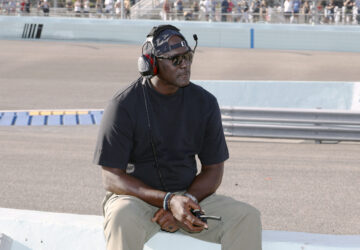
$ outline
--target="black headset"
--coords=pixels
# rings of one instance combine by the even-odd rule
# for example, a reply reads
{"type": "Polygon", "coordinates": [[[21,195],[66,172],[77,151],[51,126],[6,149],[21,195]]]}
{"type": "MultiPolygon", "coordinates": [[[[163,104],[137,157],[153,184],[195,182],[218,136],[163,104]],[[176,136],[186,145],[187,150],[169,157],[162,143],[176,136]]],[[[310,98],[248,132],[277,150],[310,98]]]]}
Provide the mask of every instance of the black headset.
{"type": "Polygon", "coordinates": [[[147,38],[142,48],[142,55],[139,57],[138,62],[138,69],[141,75],[146,77],[150,77],[154,76],[159,73],[158,72],[158,65],[157,60],[155,55],[154,44],[153,42],[162,31],[170,29],[171,30],[179,31],[179,29],[171,25],[159,25],[161,26],[157,26],[153,27],[149,34],[148,33],[147,38]],[[146,53],[144,55],[144,51],[145,49],[146,53]]]}
{"type": "MultiPolygon", "coordinates": [[[[153,76],[157,75],[159,71],[159,69],[156,56],[155,55],[154,41],[161,32],[165,30],[174,30],[178,32],[180,32],[180,30],[174,26],[170,25],[159,25],[161,26],[157,26],[153,27],[149,34],[148,33],[147,38],[142,47],[142,55],[139,57],[138,62],[138,69],[141,75],[145,77],[151,78],[153,76]],[[145,49],[145,54],[144,52],[145,49]]],[[[194,50],[195,51],[197,44],[197,37],[198,36],[194,35],[194,40],[195,38],[196,44],[194,50]]]]}

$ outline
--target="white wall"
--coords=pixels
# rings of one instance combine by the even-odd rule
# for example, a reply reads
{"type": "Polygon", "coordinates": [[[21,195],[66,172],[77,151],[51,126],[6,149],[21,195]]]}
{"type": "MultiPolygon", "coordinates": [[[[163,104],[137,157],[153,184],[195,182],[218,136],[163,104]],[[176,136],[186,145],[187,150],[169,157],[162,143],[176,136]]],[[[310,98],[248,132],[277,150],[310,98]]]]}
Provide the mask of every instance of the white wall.
{"type": "MultiPolygon", "coordinates": [[[[102,228],[103,217],[91,215],[83,215],[56,213],[0,208],[0,232],[12,238],[13,242],[10,250],[62,250],[66,249],[87,250],[105,250],[105,241],[102,228]]],[[[275,231],[263,230],[263,250],[359,250],[360,242],[360,235],[328,235],[304,233],[275,231]]],[[[177,250],[190,250],[194,249],[199,250],[220,250],[220,245],[213,243],[201,241],[179,233],[172,234],[159,232],[146,243],[143,250],[168,250],[170,245],[175,246],[170,249],[177,250]]]]}
{"type": "MultiPolygon", "coordinates": [[[[192,36],[195,32],[198,36],[200,46],[218,47],[247,48],[251,48],[251,38],[256,49],[320,50],[343,51],[360,52],[360,26],[336,26],[320,25],[316,26],[308,25],[274,24],[251,24],[211,22],[172,21],[172,24],[179,27],[190,43],[194,44],[192,36]],[[251,29],[254,30],[252,38],[251,34],[251,29]]],[[[165,23],[163,21],[155,20],[116,20],[84,18],[27,17],[13,16],[15,17],[0,16],[0,39],[21,39],[25,24],[44,24],[41,39],[96,41],[136,44],[141,44],[144,40],[144,35],[148,33],[153,26],[165,23]]]]}
{"type": "Polygon", "coordinates": [[[193,81],[212,93],[217,97],[220,106],[256,107],[263,108],[288,108],[311,109],[357,110],[360,110],[360,83],[346,82],[323,82],[279,81],[225,81],[221,80],[217,81],[193,81]]]}

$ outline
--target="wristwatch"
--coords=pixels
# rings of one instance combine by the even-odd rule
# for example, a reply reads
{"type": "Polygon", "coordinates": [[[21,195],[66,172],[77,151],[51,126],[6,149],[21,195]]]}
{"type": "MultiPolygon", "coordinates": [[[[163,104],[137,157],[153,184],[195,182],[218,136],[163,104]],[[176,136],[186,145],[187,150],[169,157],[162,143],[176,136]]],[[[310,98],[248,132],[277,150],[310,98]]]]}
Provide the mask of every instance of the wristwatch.
{"type": "Polygon", "coordinates": [[[194,201],[194,202],[198,204],[199,203],[196,197],[192,195],[191,194],[186,192],[185,194],[184,192],[184,196],[188,197],[189,198],[194,201]]]}

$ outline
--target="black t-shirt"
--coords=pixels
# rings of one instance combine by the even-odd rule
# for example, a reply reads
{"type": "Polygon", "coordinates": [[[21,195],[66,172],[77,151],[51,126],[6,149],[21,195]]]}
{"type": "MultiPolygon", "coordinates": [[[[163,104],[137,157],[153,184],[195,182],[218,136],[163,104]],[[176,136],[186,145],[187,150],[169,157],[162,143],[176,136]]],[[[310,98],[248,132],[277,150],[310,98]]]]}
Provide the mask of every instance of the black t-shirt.
{"type": "Polygon", "coordinates": [[[135,171],[129,174],[141,180],[148,185],[157,189],[163,189],[155,165],[150,139],[151,133],[155,145],[159,166],[167,191],[173,191],[186,190],[195,177],[197,172],[195,156],[197,155],[203,165],[215,164],[225,161],[229,156],[222,126],[220,110],[216,98],[201,87],[191,83],[183,88],[179,88],[177,92],[171,95],[163,95],[154,90],[148,81],[143,87],[141,77],[125,90],[115,95],[106,108],[101,123],[94,159],[94,163],[103,166],[126,170],[128,163],[135,165],[135,171]],[[144,92],[147,99],[151,129],[149,133],[144,97],[144,92]]]}

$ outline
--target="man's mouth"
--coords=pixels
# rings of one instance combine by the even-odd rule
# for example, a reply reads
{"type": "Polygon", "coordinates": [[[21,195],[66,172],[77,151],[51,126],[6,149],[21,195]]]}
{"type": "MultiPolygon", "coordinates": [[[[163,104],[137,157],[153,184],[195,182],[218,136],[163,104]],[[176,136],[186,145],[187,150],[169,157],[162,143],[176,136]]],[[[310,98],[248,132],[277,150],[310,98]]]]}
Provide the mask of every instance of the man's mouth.
{"type": "Polygon", "coordinates": [[[189,78],[190,74],[190,72],[186,72],[178,75],[180,76],[179,77],[184,78],[187,77],[185,78],[189,78]]]}

